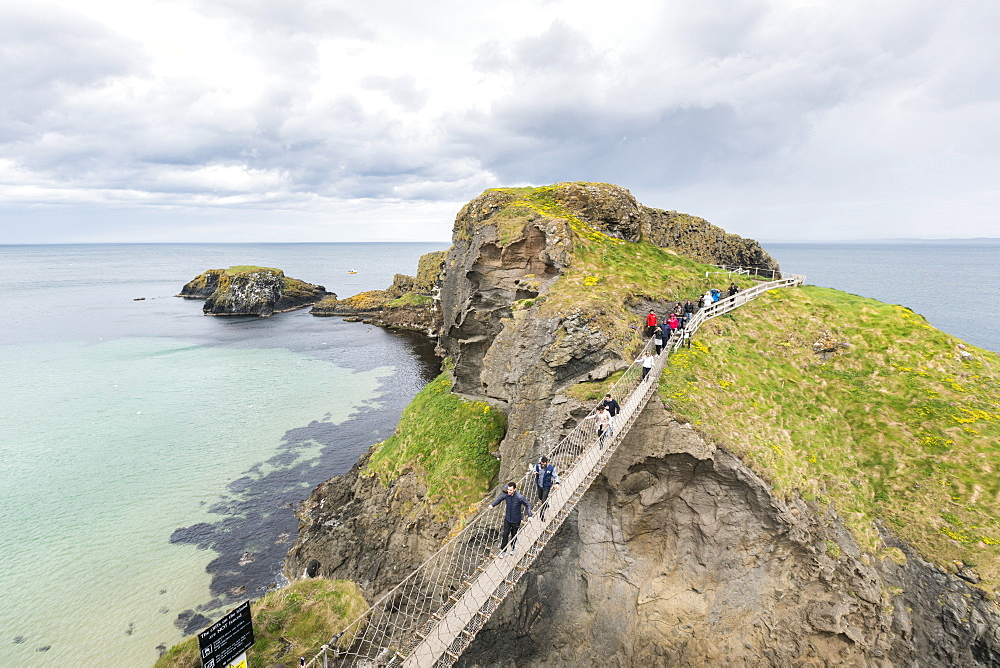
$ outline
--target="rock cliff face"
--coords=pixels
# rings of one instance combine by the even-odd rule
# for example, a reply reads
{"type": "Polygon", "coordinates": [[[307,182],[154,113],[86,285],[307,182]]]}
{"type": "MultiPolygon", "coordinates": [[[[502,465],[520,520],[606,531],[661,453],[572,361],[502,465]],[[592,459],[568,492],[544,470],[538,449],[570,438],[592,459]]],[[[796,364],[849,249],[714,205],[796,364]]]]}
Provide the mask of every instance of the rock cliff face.
{"type": "Polygon", "coordinates": [[[555,314],[539,308],[519,310],[516,304],[543,296],[571,264],[574,234],[602,233],[613,238],[654,243],[710,263],[751,266],[770,271],[780,268],[755,241],[742,239],[698,219],[641,206],[626,189],[606,184],[564,183],[548,188],[544,198],[525,203],[518,190],[489,190],[467,204],[456,217],[453,245],[447,255],[441,282],[442,334],[438,342],[441,353],[455,361],[456,390],[505,402],[508,407],[508,436],[501,449],[505,459],[500,478],[520,473],[520,463],[554,445],[564,433],[558,426],[575,423],[570,412],[577,407],[566,402],[560,392],[578,381],[603,379],[624,365],[621,352],[591,314],[568,309],[555,314]]]}
{"type": "Polygon", "coordinates": [[[376,477],[363,473],[368,458],[367,454],[345,475],[336,477],[317,487],[297,511],[300,522],[298,539],[286,558],[285,574],[291,580],[319,575],[330,578],[348,578],[358,583],[372,600],[397,583],[436,550],[447,533],[449,524],[436,521],[428,512],[415,512],[427,491],[412,474],[401,476],[389,486],[382,486],[376,477]]]}
{"type": "MultiPolygon", "coordinates": [[[[527,576],[462,657],[463,666],[590,665],[599,661],[615,666],[931,666],[1000,665],[1000,617],[997,606],[961,580],[926,563],[886,532],[878,555],[861,551],[837,514],[822,504],[783,500],[736,457],[704,440],[688,425],[678,424],[655,397],[625,442],[527,576]]],[[[601,309],[577,308],[566,300],[553,307],[559,283],[580,259],[573,246],[585,237],[651,242],[707,262],[778,268],[756,242],[729,235],[696,218],[642,207],[624,189],[598,184],[561,184],[525,195],[518,189],[488,191],[461,209],[440,279],[439,352],[454,362],[455,390],[504,406],[508,431],[500,446],[501,480],[520,477],[526,463],[553,445],[591,408],[570,390],[580,382],[604,379],[624,365],[622,344],[610,334],[601,309]]],[[[285,565],[292,579],[316,574],[357,579],[370,597],[385,591],[434,551],[451,527],[420,510],[425,490],[407,473],[385,488],[363,473],[364,459],[351,473],[317,488],[300,510],[301,534],[285,565]]]]}
{"type": "Polygon", "coordinates": [[[226,270],[216,269],[206,271],[184,286],[179,296],[187,298],[206,300],[203,311],[206,315],[249,315],[265,317],[278,313],[294,310],[315,303],[328,294],[323,286],[309,284],[297,279],[285,277],[281,270],[261,267],[232,267],[226,270]]]}
{"type": "Polygon", "coordinates": [[[311,313],[317,316],[342,316],[380,326],[418,331],[435,338],[440,330],[440,312],[436,307],[438,281],[445,255],[444,251],[427,253],[419,259],[417,277],[396,273],[393,284],[386,290],[369,291],[344,299],[337,299],[336,295],[324,299],[312,308],[311,313]]]}
{"type": "Polygon", "coordinates": [[[771,495],[770,487],[732,455],[703,441],[689,425],[676,423],[655,397],[622,445],[544,553],[462,657],[461,666],[580,665],[600,661],[612,666],[953,666],[1000,665],[997,606],[960,579],[937,570],[886,536],[887,542],[904,550],[864,555],[834,511],[799,500],[787,504],[771,495]]]}
{"type": "Polygon", "coordinates": [[[589,223],[611,235],[630,241],[642,241],[666,248],[671,248],[686,256],[706,263],[753,267],[767,271],[779,271],[778,263],[766,253],[757,241],[729,233],[701,218],[673,211],[664,211],[639,204],[627,190],[606,184],[565,183],[555,187],[553,194],[556,199],[589,223]]]}

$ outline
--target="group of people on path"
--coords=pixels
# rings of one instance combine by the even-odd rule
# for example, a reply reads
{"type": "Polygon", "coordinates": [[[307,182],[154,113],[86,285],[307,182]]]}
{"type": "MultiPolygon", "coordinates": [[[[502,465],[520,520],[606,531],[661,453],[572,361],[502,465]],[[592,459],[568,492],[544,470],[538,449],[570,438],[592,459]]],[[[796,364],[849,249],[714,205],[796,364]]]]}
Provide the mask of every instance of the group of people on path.
{"type": "MultiPolygon", "coordinates": [[[[700,297],[696,304],[689,299],[682,302],[677,302],[667,317],[661,320],[652,309],[646,317],[647,335],[653,337],[657,356],[661,353],[666,341],[682,332],[697,311],[724,298],[722,290],[712,288],[700,297]]],[[[499,558],[515,554],[517,534],[525,517],[529,520],[533,517],[531,502],[518,490],[516,482],[509,482],[502,493],[492,502],[490,508],[505,503],[499,558]]],[[[543,456],[531,468],[535,481],[541,521],[545,521],[546,502],[554,486],[560,486],[560,481],[556,469],[547,456],[543,456]]],[[[604,447],[605,439],[614,434],[614,418],[622,411],[619,404],[608,392],[595,411],[584,420],[594,419],[600,447],[604,447]]],[[[650,352],[642,357],[642,379],[646,378],[655,363],[655,356],[650,352]]],[[[732,282],[724,295],[730,297],[739,292],[739,287],[732,282]]]]}
{"type": "MultiPolygon", "coordinates": [[[[714,287],[698,298],[697,305],[688,299],[683,302],[677,302],[667,317],[663,319],[659,318],[654,310],[650,310],[646,318],[646,326],[647,336],[652,336],[657,356],[661,353],[665,345],[674,337],[682,334],[695,313],[705,307],[715,303],[726,297],[731,297],[738,293],[741,289],[733,281],[725,292],[714,287]]],[[[655,357],[651,352],[642,357],[642,379],[646,378],[655,363],[655,357]]]]}

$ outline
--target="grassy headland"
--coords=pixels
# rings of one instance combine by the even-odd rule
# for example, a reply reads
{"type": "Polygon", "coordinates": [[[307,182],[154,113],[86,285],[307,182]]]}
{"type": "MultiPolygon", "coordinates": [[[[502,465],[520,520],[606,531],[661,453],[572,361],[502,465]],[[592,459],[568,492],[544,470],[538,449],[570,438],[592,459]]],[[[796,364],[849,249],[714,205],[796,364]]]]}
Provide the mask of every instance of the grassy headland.
{"type": "Polygon", "coordinates": [[[1000,358],[995,354],[972,347],[934,328],[910,310],[830,289],[810,287],[776,290],[726,316],[707,322],[690,349],[672,356],[660,385],[660,395],[677,414],[691,421],[708,437],[735,453],[775,486],[776,494],[833,504],[864,548],[876,552],[880,543],[873,522],[879,521],[930,560],[953,570],[956,561],[975,568],[989,591],[1000,585],[1000,523],[996,513],[1000,490],[1000,382],[1000,358]]]}
{"type": "Polygon", "coordinates": [[[688,258],[672,250],[647,243],[635,243],[612,237],[589,224],[559,201],[554,195],[559,185],[529,188],[501,188],[494,191],[506,195],[512,200],[504,209],[489,219],[489,223],[498,225],[502,242],[508,243],[522,234],[526,223],[541,217],[567,220],[571,230],[571,264],[548,292],[524,306],[539,305],[538,316],[543,317],[581,313],[591,318],[591,322],[607,333],[615,349],[627,357],[642,346],[642,320],[632,311],[637,305],[647,302],[657,302],[667,305],[686,299],[695,301],[710,288],[725,288],[731,280],[744,289],[755,282],[744,276],[720,274],[717,268],[688,258]]]}

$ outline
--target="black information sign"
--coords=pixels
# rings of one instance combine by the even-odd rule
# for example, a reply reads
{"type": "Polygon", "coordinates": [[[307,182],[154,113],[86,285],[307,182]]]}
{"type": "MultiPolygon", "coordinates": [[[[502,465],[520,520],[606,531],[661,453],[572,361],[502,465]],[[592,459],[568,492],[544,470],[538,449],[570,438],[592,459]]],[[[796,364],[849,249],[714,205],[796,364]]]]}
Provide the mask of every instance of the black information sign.
{"type": "Polygon", "coordinates": [[[200,655],[203,668],[223,668],[253,645],[254,639],[249,600],[230,612],[217,622],[204,631],[198,634],[200,655]]]}

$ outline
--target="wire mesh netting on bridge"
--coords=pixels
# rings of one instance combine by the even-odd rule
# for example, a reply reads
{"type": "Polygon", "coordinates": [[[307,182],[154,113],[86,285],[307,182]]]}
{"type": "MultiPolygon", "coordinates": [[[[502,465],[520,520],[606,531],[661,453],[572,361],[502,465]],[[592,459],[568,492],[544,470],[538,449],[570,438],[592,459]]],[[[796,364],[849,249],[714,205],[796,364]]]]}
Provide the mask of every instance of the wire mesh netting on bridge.
{"type": "MultiPolygon", "coordinates": [[[[740,306],[770,289],[800,284],[804,277],[793,277],[762,283],[698,310],[679,336],[671,338],[644,379],[641,358],[653,350],[652,338],[608,392],[622,406],[609,431],[598,437],[595,420],[584,419],[546,455],[559,473],[562,485],[533,510],[546,518],[526,520],[517,534],[517,552],[509,558],[498,558],[497,554],[504,518],[504,503],[491,509],[488,504],[502,492],[502,486],[495,487],[481,504],[482,510],[415,571],[374,603],[372,607],[324,646],[306,666],[373,668],[387,666],[448,666],[454,663],[570,513],[626,434],[654,391],[662,369],[672,351],[690,343],[690,337],[703,322],[740,306]]],[[[518,481],[518,489],[537,502],[532,471],[518,481]]]]}

